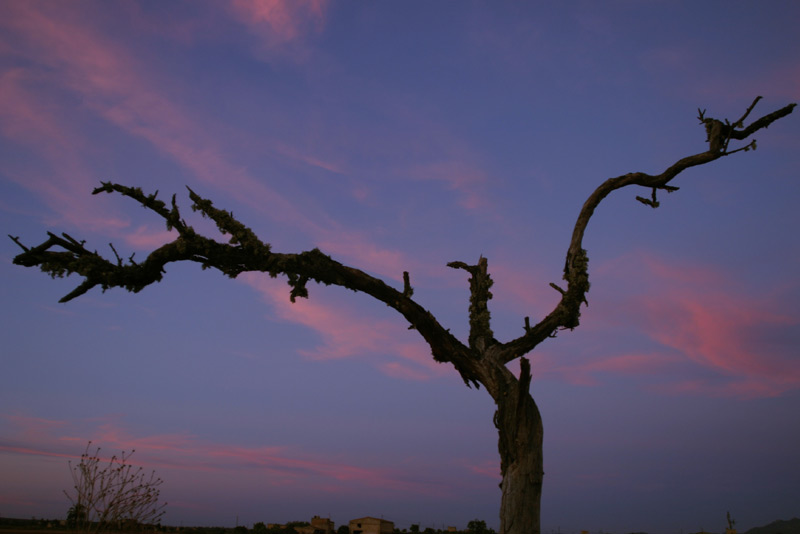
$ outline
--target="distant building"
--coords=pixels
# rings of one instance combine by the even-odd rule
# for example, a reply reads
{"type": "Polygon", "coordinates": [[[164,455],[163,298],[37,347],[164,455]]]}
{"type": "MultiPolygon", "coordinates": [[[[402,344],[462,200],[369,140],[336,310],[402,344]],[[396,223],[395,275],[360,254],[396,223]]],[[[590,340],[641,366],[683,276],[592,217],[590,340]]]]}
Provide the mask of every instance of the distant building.
{"type": "Polygon", "coordinates": [[[333,521],[328,518],[322,518],[318,516],[314,516],[311,521],[311,526],[315,527],[315,534],[332,534],[335,530],[333,521]]]}
{"type": "Polygon", "coordinates": [[[334,534],[334,523],[328,518],[322,518],[316,515],[311,519],[311,523],[308,526],[296,527],[293,529],[299,534],[334,534]]]}
{"type": "Polygon", "coordinates": [[[393,534],[394,530],[394,523],[387,520],[371,517],[364,517],[362,518],[354,519],[349,522],[349,528],[350,534],[393,534]]]}

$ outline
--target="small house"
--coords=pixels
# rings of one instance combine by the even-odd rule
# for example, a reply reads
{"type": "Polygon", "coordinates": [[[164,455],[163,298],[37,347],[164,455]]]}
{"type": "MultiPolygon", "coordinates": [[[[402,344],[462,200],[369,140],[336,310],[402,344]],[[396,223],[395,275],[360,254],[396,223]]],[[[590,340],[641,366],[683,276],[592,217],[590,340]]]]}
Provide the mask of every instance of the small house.
{"type": "Polygon", "coordinates": [[[362,518],[354,519],[349,522],[349,528],[350,534],[393,534],[394,530],[394,524],[392,521],[371,517],[364,517],[362,518]]]}

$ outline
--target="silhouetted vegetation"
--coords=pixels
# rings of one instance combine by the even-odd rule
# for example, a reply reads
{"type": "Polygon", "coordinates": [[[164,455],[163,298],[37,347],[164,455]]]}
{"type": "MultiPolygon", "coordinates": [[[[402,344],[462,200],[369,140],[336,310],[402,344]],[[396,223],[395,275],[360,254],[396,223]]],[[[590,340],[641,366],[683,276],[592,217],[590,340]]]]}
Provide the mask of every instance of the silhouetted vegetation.
{"type": "MultiPolygon", "coordinates": [[[[36,532],[45,530],[49,532],[72,532],[63,519],[38,519],[4,518],[0,517],[0,532],[12,533],[17,532],[36,532]]],[[[431,534],[494,534],[494,530],[488,527],[484,520],[474,519],[468,523],[466,528],[462,530],[452,531],[448,529],[434,529],[430,527],[421,530],[419,525],[411,525],[409,529],[395,529],[395,534],[406,534],[410,532],[427,532],[431,534]]],[[[243,526],[235,527],[178,527],[162,525],[153,527],[153,532],[177,534],[232,534],[248,532],[247,528],[243,526]]],[[[747,530],[742,534],[800,534],[800,518],[794,518],[789,520],[778,520],[763,526],[747,530]]],[[[274,532],[278,531],[290,534],[296,534],[293,529],[278,528],[268,529],[264,522],[258,522],[248,531],[252,533],[274,532]]],[[[342,524],[337,529],[337,534],[349,534],[349,528],[347,524],[342,524]]],[[[309,523],[297,521],[286,525],[301,526],[309,523]]],[[[640,531],[627,534],[648,534],[640,531]]],[[[592,534],[603,531],[589,530],[592,534]]],[[[705,534],[712,534],[702,529],[705,534]]],[[[563,533],[567,534],[580,534],[578,533],[563,533]]]]}
{"type": "Polygon", "coordinates": [[[69,463],[74,484],[73,491],[63,491],[73,505],[68,510],[66,523],[69,528],[86,533],[98,533],[113,531],[151,530],[160,523],[161,518],[165,512],[166,503],[159,503],[161,479],[155,476],[154,470],[148,478],[141,467],[136,468],[127,462],[134,451],[127,454],[123,451],[120,457],[114,455],[106,462],[99,457],[100,447],[90,454],[91,440],[78,464],[73,467],[72,462],[69,463]]]}
{"type": "Polygon", "coordinates": [[[764,526],[753,528],[745,532],[744,534],[800,534],[800,518],[793,518],[789,520],[778,520],[764,526]]]}
{"type": "Polygon", "coordinates": [[[466,532],[468,534],[495,534],[495,530],[488,528],[486,522],[482,520],[474,519],[468,522],[466,532]]]}

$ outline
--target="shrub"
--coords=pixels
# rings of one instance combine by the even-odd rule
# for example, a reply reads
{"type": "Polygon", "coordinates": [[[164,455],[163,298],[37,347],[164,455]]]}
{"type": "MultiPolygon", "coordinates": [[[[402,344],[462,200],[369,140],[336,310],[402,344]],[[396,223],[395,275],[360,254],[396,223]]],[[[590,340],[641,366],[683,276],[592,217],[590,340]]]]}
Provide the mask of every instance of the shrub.
{"type": "Polygon", "coordinates": [[[100,447],[90,454],[91,441],[90,440],[76,467],[69,462],[74,484],[74,494],[63,491],[72,504],[68,513],[67,520],[71,527],[79,531],[89,533],[102,532],[112,529],[122,530],[157,525],[165,512],[166,503],[159,503],[161,479],[156,477],[153,470],[148,478],[141,467],[136,468],[127,462],[135,450],[127,454],[123,451],[120,457],[114,456],[106,463],[99,457],[100,447]]]}

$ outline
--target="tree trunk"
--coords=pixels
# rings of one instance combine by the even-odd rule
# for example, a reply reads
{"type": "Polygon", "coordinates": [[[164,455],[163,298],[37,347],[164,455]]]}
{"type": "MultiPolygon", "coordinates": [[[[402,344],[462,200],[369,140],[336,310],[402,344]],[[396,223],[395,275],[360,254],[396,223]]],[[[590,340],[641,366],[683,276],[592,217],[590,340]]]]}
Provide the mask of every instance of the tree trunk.
{"type": "Polygon", "coordinates": [[[494,396],[498,408],[495,417],[495,424],[499,433],[499,442],[498,446],[501,459],[502,493],[500,516],[500,534],[540,534],[540,506],[543,477],[543,428],[540,413],[529,391],[531,375],[529,362],[522,357],[522,372],[519,380],[507,381],[499,395],[494,396]]]}

